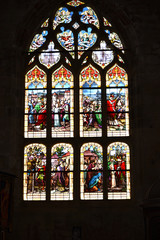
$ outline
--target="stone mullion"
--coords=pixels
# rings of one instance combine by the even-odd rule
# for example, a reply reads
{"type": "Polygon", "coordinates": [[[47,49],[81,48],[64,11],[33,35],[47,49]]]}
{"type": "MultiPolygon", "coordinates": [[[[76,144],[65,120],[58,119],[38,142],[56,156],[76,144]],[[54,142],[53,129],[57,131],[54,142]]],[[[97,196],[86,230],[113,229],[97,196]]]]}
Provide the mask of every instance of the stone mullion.
{"type": "Polygon", "coordinates": [[[107,115],[106,108],[107,110],[106,103],[106,80],[105,78],[106,72],[107,71],[103,70],[101,72],[100,70],[101,76],[101,85],[102,93],[101,91],[102,97],[102,139],[104,140],[105,138],[106,140],[106,141],[102,141],[103,146],[103,195],[104,193],[103,199],[107,199],[107,178],[108,174],[107,163],[107,138],[106,138],[107,132],[107,115]]]}
{"type": "Polygon", "coordinates": [[[74,77],[74,138],[73,142],[74,152],[74,182],[74,198],[75,200],[79,200],[80,196],[80,150],[79,152],[80,146],[80,140],[79,133],[80,129],[79,124],[79,70],[80,68],[78,58],[78,35],[77,31],[74,35],[75,47],[75,60],[73,61],[72,70],[74,77]]]}
{"type": "Polygon", "coordinates": [[[52,76],[51,71],[48,71],[47,78],[47,155],[46,172],[46,200],[49,201],[50,199],[50,180],[51,170],[50,172],[51,166],[51,150],[52,144],[51,137],[52,119],[52,113],[51,109],[52,95],[51,91],[52,87],[52,76]]]}

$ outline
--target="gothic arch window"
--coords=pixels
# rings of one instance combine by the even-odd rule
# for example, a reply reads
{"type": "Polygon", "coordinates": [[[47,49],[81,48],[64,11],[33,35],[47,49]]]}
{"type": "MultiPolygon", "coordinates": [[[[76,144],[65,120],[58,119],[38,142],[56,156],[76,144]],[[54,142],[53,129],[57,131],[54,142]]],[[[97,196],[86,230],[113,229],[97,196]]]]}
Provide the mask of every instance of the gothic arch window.
{"type": "Polygon", "coordinates": [[[24,146],[24,155],[23,200],[30,200],[58,201],[79,199],[84,200],[130,199],[130,154],[128,141],[130,133],[129,120],[129,113],[128,74],[125,59],[124,43],[106,16],[102,16],[84,1],[72,0],[64,4],[47,16],[46,20],[41,23],[30,44],[26,58],[25,89],[24,134],[25,148],[24,146]]]}

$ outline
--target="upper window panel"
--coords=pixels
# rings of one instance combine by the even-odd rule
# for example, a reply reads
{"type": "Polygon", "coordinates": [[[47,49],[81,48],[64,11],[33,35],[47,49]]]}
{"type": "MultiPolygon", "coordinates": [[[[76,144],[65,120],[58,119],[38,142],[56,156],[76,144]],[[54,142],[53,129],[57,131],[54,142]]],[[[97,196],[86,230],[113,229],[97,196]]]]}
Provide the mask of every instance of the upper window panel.
{"type": "Polygon", "coordinates": [[[98,13],[84,2],[77,0],[72,0],[60,7],[53,15],[46,17],[40,26],[40,28],[33,38],[29,47],[27,68],[30,69],[26,75],[27,80],[25,99],[25,137],[33,138],[40,137],[44,137],[48,134],[53,137],[74,137],[74,111],[79,112],[79,117],[76,124],[79,124],[79,137],[101,137],[102,133],[108,137],[125,136],[129,136],[129,106],[128,79],[127,68],[125,62],[126,57],[125,55],[123,39],[120,38],[120,33],[117,33],[115,28],[107,17],[98,18],[98,13]],[[74,79],[77,84],[75,91],[73,87],[74,79]],[[49,104],[50,109],[46,109],[47,99],[49,104]],[[104,122],[102,127],[102,115],[105,115],[104,122]],[[74,105],[74,98],[80,100],[74,105]],[[78,98],[73,95],[79,93],[78,98]],[[104,125],[107,130],[103,131],[104,125]],[[79,92],[77,90],[79,84],[79,92]],[[48,88],[46,83],[48,82],[48,88]]]}

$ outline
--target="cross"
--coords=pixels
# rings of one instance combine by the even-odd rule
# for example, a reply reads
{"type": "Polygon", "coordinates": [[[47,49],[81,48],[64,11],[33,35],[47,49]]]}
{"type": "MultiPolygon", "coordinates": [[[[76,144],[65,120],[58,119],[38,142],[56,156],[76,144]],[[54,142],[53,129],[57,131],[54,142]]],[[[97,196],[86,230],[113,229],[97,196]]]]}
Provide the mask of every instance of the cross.
{"type": "Polygon", "coordinates": [[[35,70],[35,77],[37,77],[37,72],[38,72],[36,67],[35,70]]]}
{"type": "Polygon", "coordinates": [[[92,71],[91,67],[88,68],[89,75],[91,75],[91,71],[92,71]]]}
{"type": "Polygon", "coordinates": [[[60,72],[62,75],[62,79],[64,77],[63,74],[64,72],[65,74],[65,71],[63,67],[62,70],[60,72]]]}

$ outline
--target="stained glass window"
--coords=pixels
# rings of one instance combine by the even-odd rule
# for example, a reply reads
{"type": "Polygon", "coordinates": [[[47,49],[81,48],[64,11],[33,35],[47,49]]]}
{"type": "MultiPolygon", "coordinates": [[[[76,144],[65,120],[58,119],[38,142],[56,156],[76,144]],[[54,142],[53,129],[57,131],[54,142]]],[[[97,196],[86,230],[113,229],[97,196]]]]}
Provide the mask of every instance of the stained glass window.
{"type": "Polygon", "coordinates": [[[131,194],[130,188],[130,155],[129,144],[131,138],[130,134],[129,107],[129,89],[130,81],[128,57],[128,51],[126,47],[126,41],[121,36],[120,26],[115,23],[116,19],[111,18],[112,14],[108,16],[88,5],[88,0],[83,1],[77,0],[69,0],[53,10],[51,14],[47,13],[45,17],[41,22],[37,31],[30,37],[31,41],[28,45],[28,51],[26,55],[25,90],[24,131],[24,161],[23,200],[67,201],[77,199],[86,200],[129,199],[131,194]]]}

